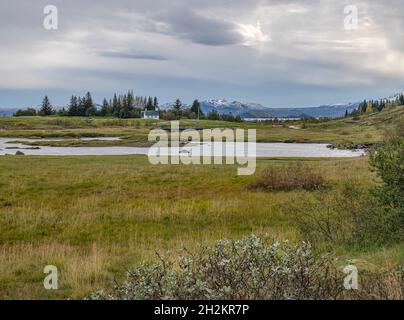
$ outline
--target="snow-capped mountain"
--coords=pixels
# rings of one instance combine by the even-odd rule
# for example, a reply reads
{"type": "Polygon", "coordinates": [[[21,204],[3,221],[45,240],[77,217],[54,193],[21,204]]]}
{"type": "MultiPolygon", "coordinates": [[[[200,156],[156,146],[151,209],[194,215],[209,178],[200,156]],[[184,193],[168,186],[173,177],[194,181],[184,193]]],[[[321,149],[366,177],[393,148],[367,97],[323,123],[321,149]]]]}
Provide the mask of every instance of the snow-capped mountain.
{"type": "Polygon", "coordinates": [[[403,93],[398,93],[396,94],[391,96],[386,99],[387,100],[391,102],[397,101],[399,98],[399,97],[403,95],[403,93]]]}
{"type": "Polygon", "coordinates": [[[238,115],[245,118],[250,117],[264,117],[268,109],[263,106],[259,104],[253,103],[242,103],[237,101],[229,102],[224,99],[212,99],[201,102],[201,108],[204,113],[208,113],[216,110],[220,114],[231,114],[235,116],[238,115]]]}
{"type": "Polygon", "coordinates": [[[341,117],[345,115],[346,111],[350,112],[359,107],[359,103],[350,103],[346,104],[324,105],[317,107],[295,108],[278,108],[270,109],[270,112],[274,117],[297,118],[313,117],[318,118],[325,117],[330,118],[334,118],[341,117]]]}
{"type": "MultiPolygon", "coordinates": [[[[210,112],[215,111],[222,115],[223,114],[231,114],[235,116],[238,115],[243,118],[292,118],[315,117],[329,117],[331,118],[340,117],[344,115],[346,111],[350,112],[358,107],[359,103],[340,104],[330,105],[323,105],[318,107],[296,108],[269,108],[257,103],[244,103],[237,101],[230,102],[225,99],[208,99],[210,100],[201,101],[201,109],[203,113],[207,114],[210,112]]],[[[172,109],[175,102],[162,104],[160,107],[161,110],[168,110],[172,109]]],[[[183,103],[181,108],[184,109],[190,108],[190,105],[183,103]]]]}
{"type": "Polygon", "coordinates": [[[205,114],[215,110],[220,114],[227,114],[238,115],[244,118],[291,118],[314,117],[339,117],[344,115],[346,111],[350,112],[358,107],[360,103],[332,105],[324,105],[319,107],[297,108],[268,108],[256,103],[242,103],[237,101],[229,102],[224,99],[212,99],[201,102],[201,109],[205,114]]]}

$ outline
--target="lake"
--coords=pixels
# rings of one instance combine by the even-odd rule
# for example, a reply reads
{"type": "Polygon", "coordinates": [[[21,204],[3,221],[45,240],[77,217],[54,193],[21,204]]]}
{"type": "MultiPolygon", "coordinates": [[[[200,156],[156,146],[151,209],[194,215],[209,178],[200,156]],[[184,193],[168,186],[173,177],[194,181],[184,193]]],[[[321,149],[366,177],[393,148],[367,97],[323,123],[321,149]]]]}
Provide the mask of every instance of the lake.
{"type": "MultiPolygon", "coordinates": [[[[79,140],[77,139],[40,139],[10,138],[0,138],[0,155],[13,155],[19,150],[26,155],[51,156],[74,156],[97,155],[148,155],[150,148],[140,147],[121,146],[95,147],[60,147],[40,146],[39,149],[24,149],[32,146],[9,142],[18,140],[23,141],[48,141],[79,140]],[[6,149],[8,148],[19,148],[19,149],[6,149]]],[[[348,150],[328,149],[328,144],[308,143],[255,143],[257,157],[302,157],[335,158],[358,157],[365,155],[365,151],[361,150],[348,150]]],[[[247,143],[213,143],[200,143],[202,144],[190,143],[180,148],[161,148],[159,153],[163,155],[170,153],[176,154],[197,156],[201,155],[203,150],[204,156],[219,156],[227,150],[231,154],[241,155],[249,150],[250,157],[253,153],[251,151],[253,146],[247,143]]],[[[102,141],[110,141],[119,140],[119,138],[111,137],[104,137],[100,138],[82,138],[81,140],[89,141],[93,140],[102,141]]]]}

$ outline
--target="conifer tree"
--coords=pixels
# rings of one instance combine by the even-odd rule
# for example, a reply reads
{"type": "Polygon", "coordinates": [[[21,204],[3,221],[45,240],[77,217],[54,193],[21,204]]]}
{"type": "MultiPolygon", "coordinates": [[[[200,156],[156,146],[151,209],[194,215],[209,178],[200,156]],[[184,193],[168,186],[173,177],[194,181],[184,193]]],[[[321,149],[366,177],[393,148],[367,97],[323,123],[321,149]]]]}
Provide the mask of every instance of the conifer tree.
{"type": "Polygon", "coordinates": [[[399,101],[400,105],[404,105],[404,96],[402,93],[399,98],[399,101]]]}
{"type": "Polygon", "coordinates": [[[39,113],[43,116],[48,116],[53,114],[54,112],[53,108],[50,102],[48,97],[46,95],[43,100],[41,108],[39,113]]]}
{"type": "Polygon", "coordinates": [[[104,97],[102,105],[100,112],[101,117],[102,116],[106,116],[110,115],[110,106],[107,100],[104,97]]]}
{"type": "Polygon", "coordinates": [[[191,107],[191,111],[193,112],[197,115],[201,116],[202,114],[200,107],[200,103],[196,98],[193,103],[191,107]]]}
{"type": "Polygon", "coordinates": [[[115,93],[113,98],[112,105],[112,112],[114,116],[119,116],[119,106],[117,94],[115,93]]]}
{"type": "Polygon", "coordinates": [[[154,107],[154,105],[152,97],[149,97],[146,104],[146,110],[155,110],[154,107]]]}
{"type": "Polygon", "coordinates": [[[180,100],[181,99],[177,99],[175,102],[174,106],[174,110],[179,111],[181,110],[182,104],[180,100]]]}
{"type": "Polygon", "coordinates": [[[68,108],[68,115],[71,116],[77,116],[78,114],[78,100],[76,96],[72,95],[70,101],[68,108]]]}

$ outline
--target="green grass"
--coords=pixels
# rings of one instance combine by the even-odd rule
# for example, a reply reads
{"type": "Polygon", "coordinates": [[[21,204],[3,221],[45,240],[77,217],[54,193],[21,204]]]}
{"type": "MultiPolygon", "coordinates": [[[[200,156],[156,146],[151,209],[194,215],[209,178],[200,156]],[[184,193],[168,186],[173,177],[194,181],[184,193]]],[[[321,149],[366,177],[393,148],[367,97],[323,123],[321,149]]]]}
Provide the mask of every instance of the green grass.
{"type": "MultiPolygon", "coordinates": [[[[255,176],[239,177],[235,166],[151,166],[145,156],[22,157],[2,156],[0,160],[0,298],[81,298],[94,290],[106,288],[123,279],[127,269],[140,262],[155,259],[154,249],[178,251],[185,246],[191,250],[201,244],[228,237],[236,238],[253,233],[268,234],[277,239],[303,240],[296,228],[290,203],[296,205],[303,204],[318,192],[336,193],[347,179],[353,179],[367,189],[379,182],[371,171],[366,158],[350,159],[335,159],[269,158],[259,159],[255,176]],[[328,189],[319,191],[294,190],[286,192],[266,192],[247,188],[265,168],[275,167],[281,170],[296,162],[302,163],[325,177],[328,189]],[[49,292],[43,288],[43,267],[49,264],[57,265],[60,273],[59,290],[49,292]]],[[[402,119],[404,107],[398,107],[373,115],[365,115],[358,120],[346,119],[306,124],[306,129],[296,130],[284,125],[184,120],[180,125],[186,127],[231,127],[256,128],[259,141],[291,141],[348,143],[377,142],[402,119]]],[[[125,139],[121,142],[105,142],[129,144],[145,143],[150,129],[168,125],[163,121],[132,119],[128,120],[95,118],[90,121],[84,118],[42,117],[24,118],[0,118],[0,136],[17,138],[62,137],[67,138],[105,136],[119,136],[125,139]]],[[[349,248],[342,246],[332,248],[342,259],[359,259],[366,267],[381,269],[404,262],[404,245],[398,244],[385,248],[349,248]]],[[[77,141],[68,140],[63,142],[53,142],[61,145],[77,145],[77,141]]],[[[86,142],[90,145],[104,145],[104,142],[86,142]]],[[[320,243],[319,248],[327,247],[320,243]]]]}
{"type": "MultiPolygon", "coordinates": [[[[297,190],[286,192],[265,192],[248,190],[247,186],[256,176],[239,177],[235,166],[151,166],[145,156],[57,157],[21,157],[5,156],[0,158],[0,298],[80,298],[92,291],[113,285],[114,280],[122,280],[127,269],[141,261],[154,259],[154,249],[179,251],[183,246],[193,249],[202,243],[211,243],[215,240],[227,237],[236,238],[253,233],[262,234],[267,233],[277,239],[302,240],[294,226],[289,204],[292,200],[297,204],[312,196],[312,192],[297,190]],[[60,290],[48,291],[43,289],[43,266],[54,263],[60,270],[60,290]]],[[[377,184],[377,178],[370,172],[366,157],[361,159],[327,160],[307,159],[304,164],[315,169],[325,176],[330,185],[328,192],[336,191],[345,179],[354,178],[367,187],[377,184]]],[[[272,159],[258,160],[257,176],[265,167],[283,167],[300,160],[272,159]]],[[[367,253],[352,251],[342,248],[340,254],[350,258],[361,257],[372,260],[373,255],[382,256],[382,251],[367,253]]],[[[402,247],[398,247],[385,261],[378,259],[376,263],[383,265],[403,262],[402,247]]]]}

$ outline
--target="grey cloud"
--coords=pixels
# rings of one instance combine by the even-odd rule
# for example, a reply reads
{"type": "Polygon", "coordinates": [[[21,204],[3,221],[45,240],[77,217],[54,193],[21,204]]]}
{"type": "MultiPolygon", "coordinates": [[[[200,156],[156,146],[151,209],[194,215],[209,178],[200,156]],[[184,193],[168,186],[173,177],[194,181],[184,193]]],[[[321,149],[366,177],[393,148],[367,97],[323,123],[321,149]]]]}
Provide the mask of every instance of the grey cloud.
{"type": "Polygon", "coordinates": [[[168,60],[168,57],[166,57],[162,55],[149,53],[135,52],[132,53],[124,52],[104,51],[106,52],[100,52],[98,53],[100,56],[112,58],[128,59],[139,60],[148,60],[163,61],[168,60]]]}
{"type": "Polygon", "coordinates": [[[189,9],[177,8],[176,10],[172,10],[154,15],[154,31],[163,33],[189,40],[196,43],[212,46],[228,45],[232,45],[241,43],[243,39],[241,35],[237,32],[237,26],[234,22],[229,22],[223,19],[212,18],[208,17],[189,9]]]}
{"type": "Polygon", "coordinates": [[[364,14],[372,24],[354,32],[344,32],[343,27],[343,7],[353,1],[311,0],[135,0],[50,1],[59,8],[59,30],[50,33],[42,28],[43,8],[49,0],[0,0],[0,89],[63,88],[83,88],[96,91],[103,86],[117,90],[134,87],[149,95],[161,95],[161,100],[170,100],[187,95],[191,98],[203,93],[206,98],[218,96],[256,101],[269,105],[287,105],[295,102],[298,91],[305,106],[310,96],[337,102],[359,98],[365,95],[382,95],[381,90],[391,93],[404,84],[404,67],[401,62],[404,54],[404,24],[400,14],[404,9],[403,0],[357,0],[361,19],[364,14]],[[245,39],[238,31],[239,25],[255,26],[259,19],[264,33],[273,40],[260,46],[242,47],[245,39]],[[298,14],[288,13],[288,6],[305,8],[298,14]],[[364,84],[356,79],[366,79],[371,84],[364,84]],[[293,90],[293,94],[288,94],[288,88],[293,90]],[[91,69],[91,76],[85,77],[91,69]]]}

